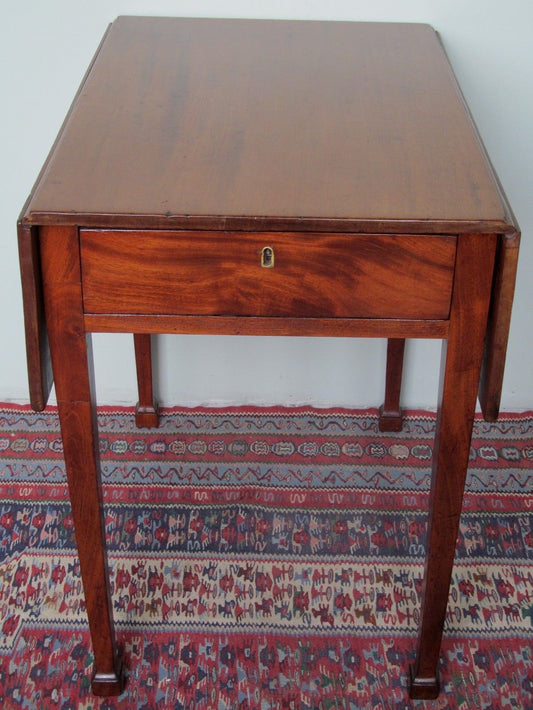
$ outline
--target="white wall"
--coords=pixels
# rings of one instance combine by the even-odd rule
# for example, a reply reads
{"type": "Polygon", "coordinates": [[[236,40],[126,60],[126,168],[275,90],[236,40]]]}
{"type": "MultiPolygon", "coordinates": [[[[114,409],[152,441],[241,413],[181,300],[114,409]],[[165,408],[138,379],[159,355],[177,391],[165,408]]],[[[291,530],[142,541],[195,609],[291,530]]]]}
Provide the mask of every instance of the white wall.
{"type": "MultiPolygon", "coordinates": [[[[16,219],[107,24],[120,14],[291,18],[302,19],[422,21],[431,23],[440,33],[489,152],[520,223],[524,234],[502,403],[506,410],[533,408],[532,332],[530,324],[533,301],[530,274],[533,263],[533,201],[531,194],[533,159],[533,56],[531,41],[533,5],[529,0],[355,0],[255,0],[46,0],[4,0],[2,7],[0,68],[2,97],[0,116],[2,183],[0,197],[0,400],[28,401],[15,227],[16,219]]],[[[157,342],[158,395],[165,404],[234,403],[283,404],[308,403],[319,405],[359,406],[379,404],[382,398],[385,341],[164,336],[157,342]]],[[[135,402],[133,347],[128,336],[94,336],[99,403],[135,402]]],[[[408,345],[403,401],[410,407],[435,407],[440,342],[411,341],[408,345]]]]}

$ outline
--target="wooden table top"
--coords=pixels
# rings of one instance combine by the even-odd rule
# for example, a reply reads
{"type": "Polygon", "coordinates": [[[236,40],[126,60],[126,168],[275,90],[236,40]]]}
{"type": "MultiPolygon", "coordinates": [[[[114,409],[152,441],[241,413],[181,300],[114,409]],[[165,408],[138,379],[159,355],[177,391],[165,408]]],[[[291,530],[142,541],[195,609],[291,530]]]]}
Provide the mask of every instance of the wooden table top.
{"type": "Polygon", "coordinates": [[[276,229],[389,232],[514,232],[513,219],[468,112],[436,32],[428,25],[363,23],[120,17],[110,26],[21,217],[26,224],[71,224],[103,227],[276,229]]]}

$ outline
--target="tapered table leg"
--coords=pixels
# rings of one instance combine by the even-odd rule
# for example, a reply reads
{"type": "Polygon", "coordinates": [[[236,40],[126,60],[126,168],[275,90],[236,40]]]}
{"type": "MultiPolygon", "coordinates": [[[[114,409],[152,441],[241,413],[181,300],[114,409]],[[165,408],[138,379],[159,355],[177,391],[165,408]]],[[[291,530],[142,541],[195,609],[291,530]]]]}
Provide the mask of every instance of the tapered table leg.
{"type": "Polygon", "coordinates": [[[158,406],[154,398],[153,391],[152,355],[151,348],[151,338],[150,334],[134,334],[134,340],[135,354],[139,400],[136,406],[135,416],[137,428],[156,428],[159,424],[158,406]]]}
{"type": "Polygon", "coordinates": [[[405,339],[389,338],[387,345],[387,355],[385,389],[385,395],[384,402],[379,411],[379,430],[384,432],[397,431],[401,431],[402,427],[402,413],[400,405],[401,386],[402,380],[405,343],[405,339]]]}
{"type": "Polygon", "coordinates": [[[442,633],[446,612],[467,469],[478,385],[479,381],[491,288],[496,239],[486,235],[459,235],[458,242],[455,277],[450,317],[449,336],[443,347],[438,413],[430,496],[430,512],[421,621],[416,662],[411,671],[410,696],[416,699],[429,699],[437,697],[439,690],[437,669],[442,633]]]}
{"type": "Polygon", "coordinates": [[[69,491],[82,579],[94,655],[93,692],[102,696],[119,695],[124,686],[123,665],[116,646],[113,623],[108,570],[106,555],[99,462],[99,451],[92,371],[92,353],[90,347],[90,336],[85,333],[83,319],[77,229],[69,227],[47,227],[40,230],[40,240],[45,306],[69,491]]]}

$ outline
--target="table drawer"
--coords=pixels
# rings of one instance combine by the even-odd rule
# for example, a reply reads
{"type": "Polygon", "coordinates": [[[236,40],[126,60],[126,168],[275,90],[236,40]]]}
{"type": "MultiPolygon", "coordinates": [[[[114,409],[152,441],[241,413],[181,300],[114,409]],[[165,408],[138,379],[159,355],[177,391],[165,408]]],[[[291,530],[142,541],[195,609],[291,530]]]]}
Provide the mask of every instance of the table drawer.
{"type": "Polygon", "coordinates": [[[217,232],[201,231],[114,231],[82,229],[80,233],[84,308],[86,313],[269,316],[285,317],[338,317],[444,319],[448,317],[452,287],[456,239],[452,236],[400,235],[217,232]]]}

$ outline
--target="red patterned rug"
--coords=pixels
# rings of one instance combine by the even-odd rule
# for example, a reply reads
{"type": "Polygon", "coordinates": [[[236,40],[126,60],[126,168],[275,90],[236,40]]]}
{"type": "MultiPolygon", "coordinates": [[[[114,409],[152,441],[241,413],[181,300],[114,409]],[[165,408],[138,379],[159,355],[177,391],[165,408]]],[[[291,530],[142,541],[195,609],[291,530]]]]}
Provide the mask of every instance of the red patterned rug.
{"type": "Polygon", "coordinates": [[[403,432],[384,436],[377,431],[377,411],[252,408],[165,410],[158,430],[136,430],[131,409],[99,409],[100,442],[115,622],[128,669],[127,689],[121,699],[99,700],[90,695],[91,652],[62,460],[62,448],[56,411],[36,415],[27,408],[5,405],[0,410],[0,706],[5,710],[16,708],[90,708],[303,710],[337,708],[349,710],[423,708],[533,708],[533,492],[533,414],[505,415],[492,426],[476,419],[466,493],[442,651],[442,694],[436,702],[409,702],[406,672],[414,657],[425,540],[429,473],[435,423],[433,414],[408,412],[403,432]]]}

